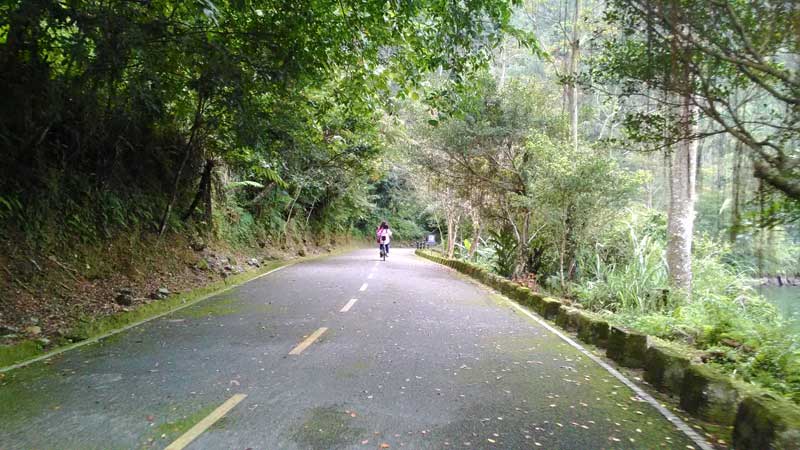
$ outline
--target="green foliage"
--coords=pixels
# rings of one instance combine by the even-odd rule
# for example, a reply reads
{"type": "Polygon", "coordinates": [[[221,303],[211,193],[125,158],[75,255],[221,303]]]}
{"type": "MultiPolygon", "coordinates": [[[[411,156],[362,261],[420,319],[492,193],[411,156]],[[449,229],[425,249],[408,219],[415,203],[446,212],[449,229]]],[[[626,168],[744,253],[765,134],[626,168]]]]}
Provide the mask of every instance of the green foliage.
{"type": "Polygon", "coordinates": [[[606,313],[610,319],[651,335],[690,342],[714,355],[714,361],[745,380],[759,383],[786,394],[793,394],[800,386],[799,368],[794,361],[800,353],[800,345],[797,334],[791,331],[774,306],[758,295],[750,285],[752,272],[730,265],[731,249],[728,245],[701,236],[695,240],[693,255],[693,289],[691,302],[668,294],[667,270],[664,257],[666,233],[663,216],[645,208],[634,208],[629,211],[626,220],[602,236],[593,256],[593,268],[588,260],[582,265],[588,269],[581,281],[571,286],[571,291],[586,308],[606,313]],[[741,346],[737,349],[731,348],[731,342],[741,346]]]}
{"type": "Polygon", "coordinates": [[[682,131],[673,100],[676,96],[691,96],[693,106],[715,129],[728,134],[739,141],[751,156],[755,175],[791,199],[800,199],[800,176],[796,143],[800,133],[797,105],[800,101],[796,80],[797,64],[788,63],[800,54],[797,43],[799,11],[792,5],[780,2],[736,1],[714,2],[683,1],[667,2],[656,8],[644,0],[614,0],[607,3],[604,17],[608,31],[600,42],[600,50],[594,58],[591,80],[616,88],[626,106],[624,124],[629,138],[650,148],[663,146],[665,136],[671,136],[670,140],[697,139],[699,133],[682,131]],[[653,100],[661,107],[653,107],[653,100]]]}
{"type": "Polygon", "coordinates": [[[499,231],[489,230],[489,244],[494,248],[494,270],[499,274],[506,277],[510,277],[513,273],[516,264],[517,252],[517,242],[512,232],[509,228],[505,228],[499,231]]]}
{"type": "Polygon", "coordinates": [[[585,253],[582,266],[585,271],[582,283],[575,286],[575,292],[581,302],[591,309],[636,313],[646,313],[663,310],[669,306],[668,285],[668,275],[666,266],[664,241],[642,229],[641,216],[632,212],[625,224],[627,230],[615,229],[606,243],[597,243],[595,254],[585,253]]]}
{"type": "Polygon", "coordinates": [[[423,201],[412,180],[410,172],[403,166],[398,164],[393,164],[379,178],[370,184],[370,198],[374,205],[363,228],[367,232],[368,237],[372,238],[372,233],[379,223],[386,220],[393,230],[393,240],[400,241],[419,241],[427,235],[427,217],[423,201]]]}
{"type": "Polygon", "coordinates": [[[0,228],[3,234],[37,235],[34,242],[62,227],[68,235],[90,241],[135,224],[143,229],[158,229],[169,204],[172,212],[165,217],[169,229],[183,229],[179,216],[193,219],[197,182],[206,160],[216,163],[215,190],[236,189],[237,195],[212,202],[228,210],[215,214],[224,235],[240,241],[264,228],[282,233],[289,219],[302,228],[351,229],[369,209],[363,199],[343,198],[360,194],[350,183],[364,183],[371,162],[383,148],[378,126],[381,109],[390,99],[420,89],[419,81],[432,70],[444,69],[442,92],[458,87],[468,73],[486,63],[490,50],[509,27],[511,4],[503,0],[481,0],[467,4],[430,1],[403,3],[371,1],[348,4],[326,0],[276,5],[264,1],[140,2],[100,2],[80,0],[66,6],[58,2],[6,2],[0,9],[0,79],[10,93],[0,107],[0,144],[5,160],[0,169],[0,228]],[[349,216],[343,218],[333,205],[344,206],[349,216]],[[291,192],[288,205],[279,191],[291,192]]]}
{"type": "MultiPolygon", "coordinates": [[[[538,211],[537,222],[546,227],[556,244],[562,246],[558,251],[566,266],[573,264],[579,249],[589,243],[591,234],[600,230],[615,217],[619,209],[627,204],[635,190],[644,181],[645,175],[621,169],[613,159],[586,148],[575,148],[562,141],[555,141],[537,132],[528,139],[526,156],[528,160],[527,170],[531,181],[530,198],[522,200],[538,211]]],[[[564,266],[560,270],[569,270],[564,266]]]]}

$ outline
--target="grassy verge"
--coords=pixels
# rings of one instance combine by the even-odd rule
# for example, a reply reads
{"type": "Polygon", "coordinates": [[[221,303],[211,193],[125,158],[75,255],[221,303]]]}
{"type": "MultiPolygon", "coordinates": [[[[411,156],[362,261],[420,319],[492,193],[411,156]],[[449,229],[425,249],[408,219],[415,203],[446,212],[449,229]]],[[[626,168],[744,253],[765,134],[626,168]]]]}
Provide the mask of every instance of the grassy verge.
{"type": "Polygon", "coordinates": [[[36,340],[30,340],[7,346],[0,346],[0,373],[16,368],[23,364],[58,354],[76,347],[100,340],[104,338],[158,317],[174,312],[219,294],[256,278],[280,267],[339,254],[357,248],[348,246],[327,254],[268,263],[258,269],[231,276],[227,278],[160,301],[142,305],[133,310],[113,315],[85,321],[71,329],[65,337],[47,346],[36,340]]]}

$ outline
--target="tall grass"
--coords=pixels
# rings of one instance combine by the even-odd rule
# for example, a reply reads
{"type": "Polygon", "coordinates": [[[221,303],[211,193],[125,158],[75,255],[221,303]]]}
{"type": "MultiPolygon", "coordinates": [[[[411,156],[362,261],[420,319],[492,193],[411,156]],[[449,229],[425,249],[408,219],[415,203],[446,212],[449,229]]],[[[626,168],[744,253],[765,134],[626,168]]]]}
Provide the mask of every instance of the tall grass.
{"type": "Polygon", "coordinates": [[[584,255],[582,266],[586,271],[583,282],[574,286],[573,290],[582,303],[592,309],[616,312],[621,311],[644,313],[661,310],[669,306],[669,297],[667,293],[668,275],[666,267],[664,243],[648,234],[641,234],[637,231],[634,223],[628,221],[626,239],[622,247],[613,253],[613,257],[603,259],[603,244],[597,244],[595,253],[584,255]]]}
{"type": "Polygon", "coordinates": [[[570,286],[571,292],[586,308],[606,314],[610,321],[653,335],[690,344],[706,351],[712,361],[744,380],[772,388],[800,402],[800,335],[792,334],[775,307],[758,294],[752,287],[755,271],[741,264],[731,264],[732,250],[728,245],[702,236],[696,236],[693,251],[693,282],[691,299],[668,293],[668,273],[665,258],[665,234],[660,227],[651,227],[636,214],[631,214],[623,229],[618,227],[605,236],[604,244],[598,244],[592,253],[582,258],[583,278],[570,286]]]}

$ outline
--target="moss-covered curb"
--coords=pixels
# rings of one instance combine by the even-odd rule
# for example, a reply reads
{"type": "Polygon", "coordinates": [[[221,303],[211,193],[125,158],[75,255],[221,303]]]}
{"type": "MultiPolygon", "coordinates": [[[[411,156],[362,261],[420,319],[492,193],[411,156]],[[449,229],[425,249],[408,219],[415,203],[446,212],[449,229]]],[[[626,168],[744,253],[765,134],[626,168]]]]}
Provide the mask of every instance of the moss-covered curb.
{"type": "Polygon", "coordinates": [[[608,357],[625,366],[644,370],[644,379],[657,389],[680,398],[680,406],[689,413],[715,423],[734,426],[734,443],[736,449],[800,449],[800,407],[782,398],[763,393],[755,394],[755,388],[741,383],[709,366],[691,363],[692,351],[675,347],[651,337],[615,326],[589,312],[568,307],[557,299],[542,296],[525,287],[466,262],[445,258],[429,251],[417,250],[416,255],[455,269],[476,279],[528,307],[546,319],[552,320],[563,329],[577,332],[578,340],[606,349],[608,357]]]}
{"type": "Polygon", "coordinates": [[[97,341],[133,327],[190,306],[266,274],[279,268],[352,250],[350,246],[326,254],[288,260],[282,260],[269,263],[256,270],[230,276],[223,280],[162,300],[138,306],[133,310],[84,322],[65,333],[66,336],[46,347],[40,341],[30,340],[7,346],[0,345],[0,374],[24,365],[62,353],[71,349],[97,341]]]}
{"type": "Polygon", "coordinates": [[[650,345],[646,352],[644,362],[644,379],[658,390],[674,395],[679,395],[681,391],[685,375],[691,362],[689,357],[685,353],[671,347],[663,343],[651,341],[650,345]]]}
{"type": "Polygon", "coordinates": [[[787,400],[765,393],[759,393],[746,396],[742,401],[736,414],[733,438],[733,446],[738,449],[800,449],[800,412],[787,400]]]}
{"type": "Polygon", "coordinates": [[[34,357],[44,352],[45,346],[41,341],[35,340],[26,340],[13,345],[0,345],[0,372],[2,368],[34,357]]]}
{"type": "Polygon", "coordinates": [[[643,368],[648,344],[648,336],[628,330],[613,325],[610,330],[607,347],[606,355],[611,359],[626,367],[637,368],[643,368]]]}
{"type": "Polygon", "coordinates": [[[680,405],[685,411],[709,421],[725,425],[733,425],[736,412],[741,398],[740,389],[730,377],[704,365],[690,365],[686,371],[683,380],[680,399],[680,405]]]}
{"type": "Polygon", "coordinates": [[[555,321],[558,326],[566,330],[575,332],[577,331],[578,325],[579,310],[562,305],[559,309],[558,314],[555,321]]]}
{"type": "Polygon", "coordinates": [[[578,339],[588,344],[594,345],[601,348],[606,348],[607,346],[610,326],[607,321],[592,315],[584,311],[580,311],[576,317],[577,323],[577,333],[578,339]]]}

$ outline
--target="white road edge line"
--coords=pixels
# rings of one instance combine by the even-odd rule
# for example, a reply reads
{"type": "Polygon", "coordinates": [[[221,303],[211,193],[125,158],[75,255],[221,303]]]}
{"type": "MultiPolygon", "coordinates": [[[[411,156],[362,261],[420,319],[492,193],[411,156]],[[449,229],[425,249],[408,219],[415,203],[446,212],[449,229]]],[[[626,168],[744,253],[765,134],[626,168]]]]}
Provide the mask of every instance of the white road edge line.
{"type": "Polygon", "coordinates": [[[643,399],[657,410],[669,421],[688,437],[703,450],[713,450],[713,448],[709,443],[677,416],[663,406],[649,394],[614,368],[563,333],[515,302],[509,301],[512,306],[578,350],[587,357],[602,367],[616,378],[635,392],[637,396],[643,399]]]}
{"type": "Polygon", "coordinates": [[[363,292],[364,291],[367,289],[368,285],[369,284],[365,283],[360,287],[359,291],[363,292]]]}
{"type": "Polygon", "coordinates": [[[188,302],[180,306],[151,317],[129,324],[121,328],[113,330],[104,334],[90,338],[44,354],[39,356],[13,365],[0,368],[0,373],[6,372],[26,366],[40,361],[49,359],[62,353],[87,345],[92,344],[109,337],[146,323],[176,312],[205,300],[266,276],[283,269],[291,265],[290,263],[268,271],[242,283],[234,284],[196,299],[188,302]]]}
{"type": "Polygon", "coordinates": [[[167,450],[181,450],[187,446],[202,433],[210,427],[243,400],[248,395],[242,394],[235,394],[221,405],[164,449],[167,450]]]}
{"type": "Polygon", "coordinates": [[[328,329],[327,327],[321,327],[309,336],[288,353],[291,355],[298,355],[301,353],[324,334],[328,329]]]}
{"type": "Polygon", "coordinates": [[[353,305],[357,302],[357,298],[353,298],[348,301],[348,303],[339,311],[342,312],[348,312],[353,305]]]}

